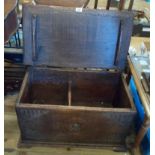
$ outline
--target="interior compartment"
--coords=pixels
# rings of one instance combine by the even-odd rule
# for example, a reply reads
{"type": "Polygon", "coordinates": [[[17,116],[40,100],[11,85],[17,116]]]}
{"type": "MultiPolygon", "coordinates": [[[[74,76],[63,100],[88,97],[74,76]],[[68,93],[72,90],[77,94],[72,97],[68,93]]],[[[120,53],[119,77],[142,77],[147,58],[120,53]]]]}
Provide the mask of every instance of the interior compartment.
{"type": "Polygon", "coordinates": [[[36,68],[29,71],[29,77],[25,88],[22,95],[20,103],[38,104],[55,105],[78,106],[99,107],[112,108],[116,107],[117,108],[131,108],[131,105],[129,97],[126,86],[122,80],[120,72],[94,71],[83,70],[81,71],[66,71],[41,68],[36,68]]]}
{"type": "Polygon", "coordinates": [[[24,90],[23,95],[21,99],[21,102],[25,103],[40,104],[45,104],[62,105],[66,105],[68,104],[67,99],[67,92],[68,88],[67,81],[64,74],[62,77],[61,72],[50,72],[49,70],[45,69],[32,69],[29,71],[29,75],[28,82],[27,84],[28,88],[24,90]],[[27,94],[29,95],[26,95],[27,94]]]}

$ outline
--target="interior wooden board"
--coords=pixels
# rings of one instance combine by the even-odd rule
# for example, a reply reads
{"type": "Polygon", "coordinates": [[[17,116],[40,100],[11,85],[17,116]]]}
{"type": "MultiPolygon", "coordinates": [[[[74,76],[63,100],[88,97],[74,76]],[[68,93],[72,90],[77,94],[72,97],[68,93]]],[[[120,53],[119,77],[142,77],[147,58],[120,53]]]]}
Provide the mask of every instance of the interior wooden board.
{"type": "Polygon", "coordinates": [[[114,108],[114,107],[119,108],[131,108],[129,98],[125,89],[119,72],[109,73],[102,71],[97,72],[89,71],[79,72],[81,71],[72,71],[56,70],[41,68],[35,68],[30,71],[29,75],[30,77],[26,88],[22,95],[21,103],[41,104],[44,105],[64,105],[68,106],[69,104],[68,91],[69,93],[69,84],[70,82],[71,104],[73,106],[80,106],[114,108]]]}

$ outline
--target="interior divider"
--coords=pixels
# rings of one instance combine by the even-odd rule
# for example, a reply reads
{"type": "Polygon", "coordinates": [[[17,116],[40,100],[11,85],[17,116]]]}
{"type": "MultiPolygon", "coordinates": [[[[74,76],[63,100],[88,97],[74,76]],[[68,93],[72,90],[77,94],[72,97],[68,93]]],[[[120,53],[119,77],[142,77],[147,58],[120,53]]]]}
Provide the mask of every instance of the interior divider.
{"type": "Polygon", "coordinates": [[[71,106],[72,95],[71,88],[72,83],[70,79],[68,82],[68,106],[71,106]]]}

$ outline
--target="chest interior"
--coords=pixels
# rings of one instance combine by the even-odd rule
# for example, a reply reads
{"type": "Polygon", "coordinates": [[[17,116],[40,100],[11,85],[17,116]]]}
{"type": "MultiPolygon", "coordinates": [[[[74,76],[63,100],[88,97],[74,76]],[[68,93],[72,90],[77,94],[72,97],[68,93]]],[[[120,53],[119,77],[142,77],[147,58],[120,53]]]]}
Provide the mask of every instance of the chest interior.
{"type": "Polygon", "coordinates": [[[76,106],[100,107],[107,108],[132,108],[128,94],[127,89],[128,88],[125,82],[125,80],[121,73],[116,71],[112,72],[102,71],[93,71],[83,70],[85,71],[67,70],[65,71],[60,69],[58,70],[43,68],[31,68],[28,73],[28,77],[25,82],[27,83],[20,101],[22,103],[32,104],[53,105],[76,106]]]}

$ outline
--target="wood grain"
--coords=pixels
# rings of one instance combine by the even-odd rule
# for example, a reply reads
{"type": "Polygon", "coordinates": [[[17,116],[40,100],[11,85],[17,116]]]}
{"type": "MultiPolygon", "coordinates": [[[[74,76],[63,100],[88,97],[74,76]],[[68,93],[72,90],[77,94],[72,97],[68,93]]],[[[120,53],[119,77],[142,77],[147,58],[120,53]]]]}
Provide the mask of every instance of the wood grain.
{"type": "Polygon", "coordinates": [[[32,6],[26,5],[23,12],[24,32],[24,44],[28,46],[24,47],[25,56],[24,54],[24,63],[30,65],[40,66],[41,65],[57,67],[68,67],[72,68],[76,67],[91,68],[118,68],[123,70],[126,60],[126,56],[128,51],[130,40],[132,28],[132,13],[127,12],[103,11],[94,11],[83,9],[83,13],[78,13],[71,9],[58,9],[45,6],[32,6]],[[33,61],[32,58],[32,28],[31,21],[33,14],[38,15],[37,26],[37,34],[36,43],[37,45],[36,50],[37,60],[33,61]],[[117,63],[115,63],[115,52],[117,52],[117,57],[117,63]],[[119,43],[119,47],[117,51],[117,42],[119,43]],[[121,20],[121,30],[119,30],[121,20]],[[118,37],[119,32],[122,36],[118,37]]]}
{"type": "MultiPolygon", "coordinates": [[[[98,147],[109,146],[121,146],[125,145],[125,139],[131,129],[131,124],[133,123],[136,112],[128,96],[127,88],[121,90],[124,95],[119,96],[123,99],[118,100],[117,99],[113,105],[114,95],[119,95],[117,91],[120,86],[120,72],[115,72],[111,73],[107,72],[93,72],[87,71],[83,72],[73,71],[64,71],[41,68],[33,68],[30,73],[31,81],[29,82],[30,88],[28,91],[31,95],[30,99],[22,100],[17,104],[16,109],[20,128],[22,137],[21,136],[22,143],[27,144],[36,143],[55,145],[69,145],[98,147]],[[69,87],[70,95],[72,95],[72,100],[69,101],[69,106],[67,97],[68,93],[68,82],[71,81],[69,87]],[[96,125],[96,129],[92,127],[96,125]]],[[[28,92],[23,92],[24,97],[28,92]]]]}
{"type": "MultiPolygon", "coordinates": [[[[4,143],[4,154],[7,155],[25,155],[23,154],[30,155],[52,155],[50,154],[60,155],[64,154],[65,155],[73,155],[71,154],[77,155],[81,154],[86,155],[101,155],[105,154],[112,155],[130,155],[129,151],[123,152],[115,152],[110,148],[99,148],[91,149],[93,148],[75,147],[67,147],[60,146],[62,147],[56,147],[38,146],[26,148],[19,148],[17,147],[19,138],[20,137],[20,133],[17,121],[17,117],[16,116],[15,111],[14,111],[10,113],[5,113],[4,118],[4,125],[5,129],[4,138],[5,138],[4,143]]],[[[12,99],[12,102],[10,101],[10,105],[11,103],[14,105],[15,105],[15,103],[12,99]]],[[[10,100],[10,99],[8,96],[7,100],[10,100]]]]}
{"type": "Polygon", "coordinates": [[[75,108],[67,108],[63,109],[61,106],[54,109],[52,107],[48,110],[37,108],[18,108],[16,109],[22,136],[22,143],[37,143],[61,145],[92,146],[92,147],[99,146],[119,146],[125,144],[125,139],[131,129],[131,121],[132,123],[134,118],[135,112],[115,112],[111,109],[105,111],[103,108],[103,112],[96,110],[94,111],[93,109],[88,111],[86,108],[82,110],[75,108]],[[48,128],[47,126],[48,123],[48,128]]]}
{"type": "Polygon", "coordinates": [[[29,71],[28,87],[25,86],[26,80],[23,81],[23,86],[20,91],[21,99],[19,98],[16,109],[21,135],[21,144],[30,145],[28,144],[67,145],[98,147],[109,146],[125,146],[126,139],[130,134],[131,127],[135,117],[136,113],[135,109],[128,93],[128,89],[124,82],[122,84],[121,73],[124,68],[132,30],[132,18],[133,16],[131,12],[107,11],[94,11],[85,9],[81,12],[77,12],[73,9],[61,9],[38,5],[37,6],[25,5],[23,10],[24,20],[24,42],[26,46],[24,46],[24,63],[32,66],[29,71]],[[119,93],[117,91],[122,88],[119,93]],[[36,17],[34,22],[33,17],[36,17]],[[35,54],[35,59],[32,58],[35,54]],[[118,101],[116,96],[119,96],[118,101]]]}

